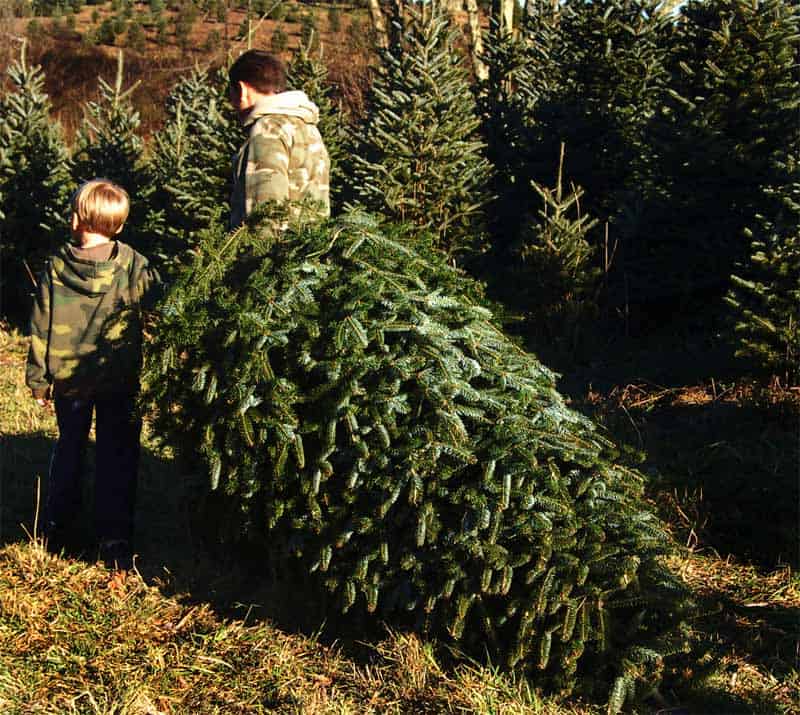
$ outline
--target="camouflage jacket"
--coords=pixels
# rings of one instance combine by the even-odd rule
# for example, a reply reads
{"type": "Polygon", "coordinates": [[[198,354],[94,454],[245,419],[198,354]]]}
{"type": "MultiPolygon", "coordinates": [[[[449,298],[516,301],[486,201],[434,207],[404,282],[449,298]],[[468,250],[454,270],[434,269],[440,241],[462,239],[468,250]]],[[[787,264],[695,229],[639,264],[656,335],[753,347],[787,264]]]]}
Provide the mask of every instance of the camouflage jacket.
{"type": "Polygon", "coordinates": [[[248,130],[248,138],[233,159],[233,189],[231,197],[231,228],[238,227],[257,204],[270,200],[278,202],[289,201],[296,205],[301,202],[313,203],[321,217],[330,216],[329,185],[330,163],[328,153],[317,126],[319,111],[302,91],[288,91],[265,97],[255,104],[243,124],[248,130]]]}
{"type": "Polygon", "coordinates": [[[141,358],[141,331],[140,306],[154,300],[160,281],[157,271],[149,265],[147,259],[126,244],[118,241],[108,261],[95,261],[78,259],[69,245],[64,245],[48,261],[39,279],[30,324],[31,342],[27,361],[26,382],[36,397],[45,396],[51,383],[58,394],[83,396],[133,390],[137,389],[141,358]]]}

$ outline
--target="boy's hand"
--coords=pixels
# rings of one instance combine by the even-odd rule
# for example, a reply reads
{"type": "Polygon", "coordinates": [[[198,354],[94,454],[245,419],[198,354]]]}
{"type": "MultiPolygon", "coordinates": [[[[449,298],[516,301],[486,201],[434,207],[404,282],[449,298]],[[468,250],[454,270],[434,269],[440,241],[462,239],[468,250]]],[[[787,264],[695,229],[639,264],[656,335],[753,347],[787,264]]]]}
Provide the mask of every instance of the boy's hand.
{"type": "Polygon", "coordinates": [[[32,390],[32,395],[37,404],[41,407],[46,408],[51,406],[52,400],[52,385],[44,393],[40,390],[32,390]]]}

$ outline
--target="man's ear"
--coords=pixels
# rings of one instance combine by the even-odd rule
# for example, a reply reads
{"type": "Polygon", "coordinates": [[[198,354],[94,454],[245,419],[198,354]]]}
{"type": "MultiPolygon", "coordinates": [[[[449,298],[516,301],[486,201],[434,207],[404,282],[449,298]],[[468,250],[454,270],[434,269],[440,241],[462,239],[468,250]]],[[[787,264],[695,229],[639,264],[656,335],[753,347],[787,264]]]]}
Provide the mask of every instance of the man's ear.
{"type": "Polygon", "coordinates": [[[117,230],[116,230],[114,235],[117,235],[121,233],[122,232],[124,227],[124,222],[122,225],[121,224],[117,230]]]}

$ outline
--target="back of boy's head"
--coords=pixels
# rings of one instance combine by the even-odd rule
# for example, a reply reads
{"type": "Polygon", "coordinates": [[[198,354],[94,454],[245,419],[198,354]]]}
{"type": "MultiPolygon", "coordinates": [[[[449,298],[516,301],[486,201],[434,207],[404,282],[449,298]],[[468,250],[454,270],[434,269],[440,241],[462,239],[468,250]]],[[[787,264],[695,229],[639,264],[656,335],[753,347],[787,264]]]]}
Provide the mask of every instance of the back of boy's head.
{"type": "Polygon", "coordinates": [[[229,70],[229,80],[232,86],[238,86],[238,82],[244,82],[259,92],[266,94],[276,94],[286,90],[286,70],[284,64],[276,55],[260,50],[249,50],[238,57],[229,70]]]}
{"type": "Polygon", "coordinates": [[[97,233],[108,237],[112,237],[119,232],[127,219],[130,208],[130,202],[128,194],[122,187],[107,179],[95,178],[82,184],[74,193],[71,200],[71,207],[78,220],[78,231],[97,233]]]}

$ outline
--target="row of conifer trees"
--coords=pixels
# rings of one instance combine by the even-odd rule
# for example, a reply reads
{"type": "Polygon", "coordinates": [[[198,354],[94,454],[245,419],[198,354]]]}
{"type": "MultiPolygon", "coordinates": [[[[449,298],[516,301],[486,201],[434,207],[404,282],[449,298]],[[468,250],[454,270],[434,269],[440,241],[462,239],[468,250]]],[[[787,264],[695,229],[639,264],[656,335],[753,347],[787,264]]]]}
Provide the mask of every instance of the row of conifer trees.
{"type": "MultiPolygon", "coordinates": [[[[335,159],[334,186],[339,204],[357,202],[388,217],[428,230],[430,240],[468,267],[481,266],[503,301],[540,319],[571,307],[672,305],[693,298],[727,300],[740,351],[756,356],[764,369],[792,374],[798,358],[797,298],[798,148],[798,10],[787,0],[716,0],[687,3],[678,14],[664,14],[649,0],[537,4],[513,34],[493,30],[485,40],[488,80],[474,83],[456,46],[458,33],[444,17],[398,33],[376,71],[365,117],[349,118],[337,111],[320,57],[296,52],[291,77],[322,106],[322,128],[335,159]]],[[[90,175],[109,175],[129,187],[136,202],[128,233],[141,238],[143,248],[173,257],[190,246],[197,230],[225,209],[229,179],[229,158],[240,137],[225,102],[221,75],[197,72],[180,80],[167,102],[165,127],[145,146],[127,87],[101,79],[99,98],[86,106],[85,120],[71,148],[52,119],[41,72],[23,59],[9,69],[10,88],[0,98],[0,232],[3,238],[3,312],[22,311],[29,285],[24,260],[34,274],[38,257],[63,236],[64,203],[74,183],[90,175]]]]}

